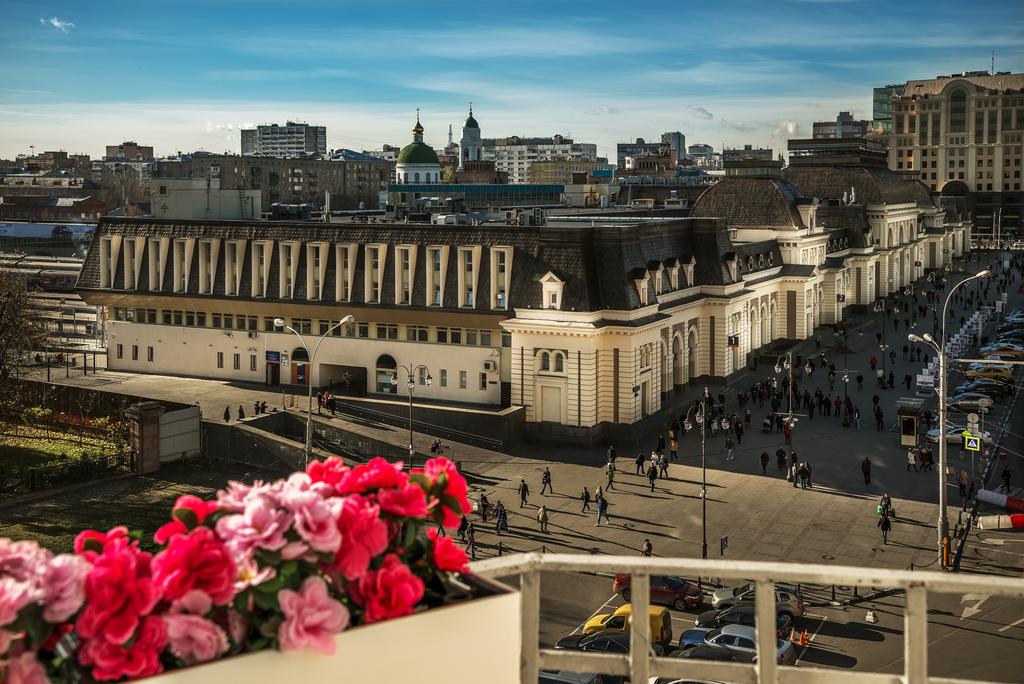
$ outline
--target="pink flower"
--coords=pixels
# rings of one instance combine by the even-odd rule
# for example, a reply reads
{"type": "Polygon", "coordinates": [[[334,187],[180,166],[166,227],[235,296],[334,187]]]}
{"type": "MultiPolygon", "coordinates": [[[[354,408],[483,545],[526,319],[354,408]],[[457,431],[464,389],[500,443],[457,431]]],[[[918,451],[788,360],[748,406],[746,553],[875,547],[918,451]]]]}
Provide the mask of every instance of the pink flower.
{"type": "Polygon", "coordinates": [[[234,582],[237,572],[236,566],[224,544],[217,538],[212,530],[206,527],[197,527],[190,532],[172,536],[166,548],[153,559],[153,578],[167,601],[180,598],[193,588],[202,591],[209,595],[214,604],[223,605],[234,597],[234,582]]]}
{"type": "Polygon", "coordinates": [[[147,616],[142,619],[132,641],[128,644],[122,641],[110,641],[101,635],[87,641],[79,652],[78,659],[82,665],[93,666],[92,675],[95,680],[116,680],[125,677],[132,679],[154,675],[164,671],[159,657],[167,643],[167,626],[163,619],[155,616],[147,616]]]}
{"type": "Polygon", "coordinates": [[[47,675],[45,669],[36,657],[35,653],[30,650],[7,660],[5,684],[50,684],[50,680],[47,675]]]}
{"type": "Polygon", "coordinates": [[[242,560],[238,567],[235,583],[235,592],[238,593],[249,587],[254,587],[272,579],[276,576],[276,569],[271,566],[260,567],[255,560],[249,558],[242,560]]]}
{"type": "Polygon", "coordinates": [[[219,519],[216,526],[218,533],[235,557],[247,557],[259,548],[274,551],[281,549],[287,542],[285,534],[291,526],[292,518],[290,513],[279,508],[274,496],[267,491],[248,497],[243,512],[239,514],[226,516],[219,519]]]}
{"type": "Polygon", "coordinates": [[[172,602],[169,612],[172,614],[187,613],[202,616],[207,614],[211,609],[213,605],[209,595],[204,591],[193,589],[187,592],[179,599],[172,602]]]}
{"type": "Polygon", "coordinates": [[[407,484],[401,488],[380,490],[377,494],[377,500],[382,510],[394,516],[414,518],[423,518],[429,513],[425,494],[419,486],[412,484],[407,484]]]}
{"type": "Polygon", "coordinates": [[[248,623],[245,617],[240,613],[232,608],[228,610],[227,617],[227,622],[228,632],[232,641],[237,645],[242,645],[245,639],[248,628],[248,623]]]}
{"type": "Polygon", "coordinates": [[[218,492],[217,504],[220,509],[225,511],[239,513],[245,509],[247,499],[253,488],[245,483],[234,481],[230,481],[227,488],[218,492]]]}
{"type": "Polygon", "coordinates": [[[187,665],[192,665],[213,660],[227,651],[229,647],[227,636],[221,628],[208,619],[196,615],[186,614],[170,614],[163,617],[166,624],[169,649],[172,654],[183,661],[187,665]]]}
{"type": "Polygon", "coordinates": [[[442,526],[449,528],[454,528],[458,526],[463,515],[472,511],[469,503],[467,483],[464,478],[458,471],[454,463],[443,457],[427,460],[423,472],[431,482],[432,486],[443,483],[443,491],[437,502],[443,512],[442,526]]]}
{"type": "Polygon", "coordinates": [[[452,572],[465,572],[468,568],[468,558],[465,552],[457,546],[449,537],[440,535],[436,529],[428,530],[428,536],[433,542],[432,554],[434,565],[438,570],[452,572]]]}
{"type": "Polygon", "coordinates": [[[309,490],[304,491],[287,487],[282,491],[282,503],[294,516],[294,528],[302,539],[313,549],[320,552],[334,553],[341,543],[341,536],[336,523],[338,505],[336,501],[323,498],[320,494],[309,490]]]}
{"type": "Polygon", "coordinates": [[[366,573],[359,581],[354,598],[364,607],[366,624],[411,614],[423,596],[425,587],[423,581],[411,572],[407,566],[403,564],[396,554],[388,554],[379,568],[366,573]]]}
{"type": "Polygon", "coordinates": [[[183,495],[177,499],[172,510],[172,520],[159,528],[154,535],[154,540],[159,544],[165,544],[171,536],[187,532],[203,522],[207,516],[218,509],[218,503],[214,501],[204,501],[192,495],[183,495]]]}
{"type": "Polygon", "coordinates": [[[128,533],[127,527],[123,526],[118,526],[113,528],[106,533],[99,532],[94,530],[86,530],[78,534],[74,541],[74,552],[91,560],[98,554],[102,553],[107,544],[118,539],[126,538],[128,533]]]}
{"type": "Polygon", "coordinates": [[[337,525],[342,537],[342,543],[335,557],[334,565],[348,580],[355,580],[365,574],[372,559],[386,550],[388,545],[388,529],[386,523],[380,519],[380,509],[369,499],[355,494],[344,498],[337,525]]]}
{"type": "Polygon", "coordinates": [[[300,592],[284,589],[279,592],[278,598],[280,606],[285,618],[278,631],[278,637],[282,651],[296,650],[307,647],[326,655],[331,655],[335,653],[334,635],[344,630],[349,624],[349,612],[340,602],[330,597],[325,582],[319,577],[314,576],[306,578],[302,585],[300,592]]]}
{"type": "Polygon", "coordinates": [[[85,579],[91,567],[83,557],[67,554],[61,554],[52,558],[41,570],[42,599],[44,604],[43,619],[50,623],[64,622],[77,612],[82,605],[85,595],[84,591],[85,579]]]}
{"type": "Polygon", "coordinates": [[[87,640],[95,639],[115,645],[123,644],[133,636],[143,617],[149,614],[160,599],[160,592],[151,577],[150,568],[151,554],[139,551],[134,542],[130,542],[125,538],[119,538],[107,543],[102,554],[96,555],[95,560],[85,579],[85,593],[86,603],[76,622],[78,633],[87,640]]]}
{"type": "Polygon", "coordinates": [[[7,538],[0,538],[0,577],[9,577],[21,582],[34,583],[40,566],[48,561],[52,554],[33,541],[13,541],[7,538]]]}
{"type": "Polygon", "coordinates": [[[343,495],[355,493],[361,494],[376,489],[402,487],[407,482],[407,476],[402,470],[402,462],[391,463],[380,457],[375,457],[367,463],[356,466],[344,476],[336,487],[337,492],[343,495]]]}
{"type": "Polygon", "coordinates": [[[13,622],[18,616],[21,609],[32,601],[33,597],[30,585],[24,582],[20,582],[13,577],[0,577],[0,627],[13,622]]]}
{"type": "Polygon", "coordinates": [[[307,465],[306,472],[314,483],[321,482],[327,484],[335,491],[344,476],[349,472],[349,468],[345,466],[342,460],[335,456],[331,456],[323,461],[312,461],[307,465]]]}

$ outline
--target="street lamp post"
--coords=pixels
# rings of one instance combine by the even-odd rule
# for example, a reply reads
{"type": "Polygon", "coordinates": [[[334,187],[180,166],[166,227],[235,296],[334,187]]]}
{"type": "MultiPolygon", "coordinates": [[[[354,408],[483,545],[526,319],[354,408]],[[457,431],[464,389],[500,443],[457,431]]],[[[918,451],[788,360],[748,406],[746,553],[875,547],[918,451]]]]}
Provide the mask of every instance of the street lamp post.
{"type": "Polygon", "coordinates": [[[310,367],[307,379],[308,389],[308,399],[306,429],[304,451],[305,464],[307,465],[311,459],[312,449],[312,428],[311,417],[313,382],[312,373],[314,368],[313,363],[320,344],[328,336],[338,327],[351,323],[355,318],[351,315],[347,315],[320,336],[311,355],[301,334],[286,324],[284,319],[280,317],[274,318],[274,327],[283,329],[292,333],[298,338],[301,345],[306,351],[310,367]]]}
{"type": "Polygon", "coordinates": [[[946,328],[947,324],[946,317],[949,302],[955,290],[970,281],[987,277],[991,272],[986,269],[959,282],[950,289],[942,308],[942,322],[940,342],[936,342],[930,334],[919,336],[915,334],[908,335],[908,340],[917,343],[926,343],[935,351],[939,362],[938,405],[939,494],[938,543],[939,562],[945,566],[946,562],[945,553],[947,547],[949,527],[947,509],[946,474],[947,451],[946,428],[947,403],[946,380],[946,328]]]}
{"type": "MultiPolygon", "coordinates": [[[[788,373],[788,379],[789,383],[788,394],[788,419],[791,429],[797,421],[794,415],[793,406],[793,361],[791,352],[784,352],[786,353],[778,357],[774,369],[775,373],[780,374],[784,368],[788,373]]],[[[804,371],[809,375],[812,370],[809,359],[804,366],[804,371]]]]}
{"type": "Polygon", "coordinates": [[[409,439],[408,444],[409,466],[412,471],[414,460],[413,423],[413,396],[415,384],[414,377],[415,373],[421,369],[426,370],[425,382],[428,387],[432,383],[432,378],[426,365],[422,364],[415,366],[399,364],[393,373],[391,379],[392,385],[397,387],[398,381],[398,369],[400,368],[405,371],[407,376],[408,402],[408,423],[409,439]]]}
{"type": "MultiPolygon", "coordinates": [[[[706,473],[706,446],[705,442],[706,424],[705,401],[701,400],[688,410],[684,419],[684,424],[687,430],[692,429],[692,424],[689,419],[691,412],[695,412],[694,418],[700,427],[701,440],[700,444],[702,481],[701,490],[702,512],[702,533],[701,556],[705,561],[708,556],[707,533],[707,513],[706,504],[707,496],[706,473]]],[[[728,419],[722,419],[722,429],[728,430],[730,425],[728,419]]],[[[698,576],[698,587],[702,581],[698,576]]]]}

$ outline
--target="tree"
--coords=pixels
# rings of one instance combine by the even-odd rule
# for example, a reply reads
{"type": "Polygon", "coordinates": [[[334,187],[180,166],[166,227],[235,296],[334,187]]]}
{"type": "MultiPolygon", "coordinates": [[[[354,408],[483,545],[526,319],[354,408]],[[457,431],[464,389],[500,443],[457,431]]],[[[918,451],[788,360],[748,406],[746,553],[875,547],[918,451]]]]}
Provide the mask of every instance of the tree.
{"type": "Polygon", "coordinates": [[[449,184],[453,183],[454,177],[454,167],[450,165],[442,166],[441,175],[441,183],[445,184],[449,184]]]}
{"type": "Polygon", "coordinates": [[[45,332],[41,322],[32,310],[31,301],[34,289],[29,285],[27,275],[12,271],[0,270],[0,387],[10,387],[8,381],[13,371],[21,365],[31,350],[40,348],[45,332]]]}

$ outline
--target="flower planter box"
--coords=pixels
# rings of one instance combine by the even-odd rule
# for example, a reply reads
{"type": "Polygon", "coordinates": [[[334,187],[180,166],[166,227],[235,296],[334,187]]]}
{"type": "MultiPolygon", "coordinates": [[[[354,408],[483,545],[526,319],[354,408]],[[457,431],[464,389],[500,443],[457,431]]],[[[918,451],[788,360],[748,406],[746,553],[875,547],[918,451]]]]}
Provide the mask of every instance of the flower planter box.
{"type": "Polygon", "coordinates": [[[284,653],[270,650],[239,656],[167,673],[145,680],[154,684],[200,684],[242,682],[249,684],[294,682],[298,684],[402,684],[408,682],[425,684],[519,684],[521,640],[520,594],[506,586],[476,577],[464,577],[482,596],[396,619],[350,629],[336,636],[337,651],[332,657],[307,651],[284,653]]]}

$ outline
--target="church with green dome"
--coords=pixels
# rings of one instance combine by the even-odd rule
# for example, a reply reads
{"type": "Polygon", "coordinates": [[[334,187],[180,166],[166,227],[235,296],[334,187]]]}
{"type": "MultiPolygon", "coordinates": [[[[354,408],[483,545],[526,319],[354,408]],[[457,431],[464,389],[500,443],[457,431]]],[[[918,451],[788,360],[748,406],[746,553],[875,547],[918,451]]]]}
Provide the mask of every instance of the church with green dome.
{"type": "Polygon", "coordinates": [[[440,183],[440,164],[438,156],[432,147],[423,142],[423,133],[424,129],[419,119],[418,110],[416,123],[412,130],[413,134],[413,141],[401,149],[396,161],[396,173],[395,182],[399,184],[420,183],[440,183]]]}

